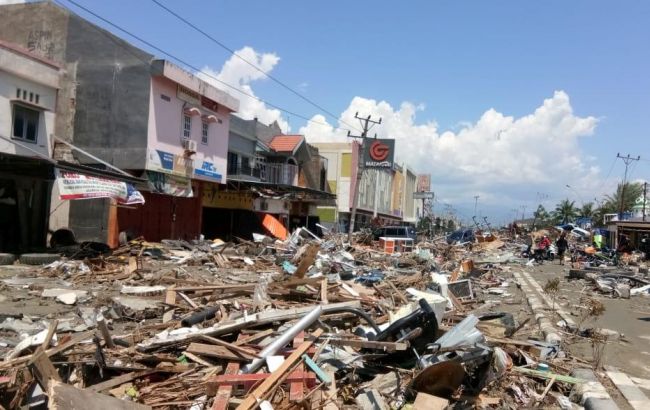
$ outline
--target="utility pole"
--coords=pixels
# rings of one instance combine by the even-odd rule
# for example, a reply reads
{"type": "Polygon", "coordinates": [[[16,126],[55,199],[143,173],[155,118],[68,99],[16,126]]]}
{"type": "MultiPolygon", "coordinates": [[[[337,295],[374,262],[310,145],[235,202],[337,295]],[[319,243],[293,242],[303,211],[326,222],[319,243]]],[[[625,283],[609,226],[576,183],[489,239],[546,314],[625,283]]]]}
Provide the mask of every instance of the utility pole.
{"type": "Polygon", "coordinates": [[[348,233],[348,242],[352,244],[352,235],[355,225],[358,202],[359,189],[364,169],[363,157],[364,153],[364,147],[368,132],[374,125],[381,124],[382,119],[381,118],[377,121],[372,120],[370,114],[365,118],[359,117],[357,112],[354,117],[361,122],[363,129],[361,135],[351,135],[350,131],[348,131],[347,136],[351,138],[362,138],[358,148],[357,171],[356,183],[353,192],[353,201],[350,216],[350,221],[348,233]]]}
{"type": "Polygon", "coordinates": [[[628,170],[629,165],[634,161],[640,160],[640,156],[635,157],[637,158],[630,157],[629,153],[626,157],[622,157],[619,152],[616,157],[622,159],[625,165],[625,171],[622,185],[621,186],[621,195],[620,199],[618,220],[621,221],[623,217],[624,207],[624,202],[625,186],[627,178],[628,170]]]}
{"type": "Polygon", "coordinates": [[[474,197],[475,201],[474,216],[477,216],[477,208],[478,200],[480,197],[479,195],[475,195],[474,197]]]}
{"type": "Polygon", "coordinates": [[[645,182],[643,184],[643,222],[645,222],[645,204],[648,200],[648,184],[649,183],[645,182]]]}

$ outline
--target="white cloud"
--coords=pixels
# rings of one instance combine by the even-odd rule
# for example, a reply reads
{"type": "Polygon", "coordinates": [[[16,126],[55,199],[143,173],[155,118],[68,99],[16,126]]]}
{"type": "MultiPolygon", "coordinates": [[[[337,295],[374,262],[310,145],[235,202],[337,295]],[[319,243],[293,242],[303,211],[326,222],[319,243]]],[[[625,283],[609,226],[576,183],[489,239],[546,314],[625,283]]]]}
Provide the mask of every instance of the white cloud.
{"type": "MultiPolygon", "coordinates": [[[[405,101],[396,109],[387,102],[355,97],[341,115],[338,126],[345,127],[344,123],[359,124],[354,117],[355,112],[383,119],[382,125],[374,127],[379,137],[395,138],[398,160],[405,161],[418,173],[431,173],[434,188],[448,201],[468,200],[478,193],[483,203],[500,203],[505,200],[520,201],[524,191],[534,199],[535,191],[567,193],[563,189],[567,183],[580,188],[586,194],[598,184],[598,167],[592,165],[593,161],[580,153],[579,139],[592,135],[598,122],[594,117],[580,117],[575,115],[568,96],[564,91],[556,91],[552,97],[547,99],[531,114],[518,118],[505,115],[494,109],[487,110],[476,122],[460,124],[455,131],[441,131],[435,121],[416,122],[416,114],[425,108],[405,101]]],[[[326,126],[310,123],[299,130],[312,142],[338,142],[347,140],[343,131],[334,129],[331,125],[326,126]]],[[[312,119],[318,122],[326,122],[320,114],[312,119]]]]}
{"type": "Polygon", "coordinates": [[[15,4],[21,4],[27,2],[26,0],[0,0],[0,6],[4,5],[15,4]]]}
{"type": "MultiPolygon", "coordinates": [[[[526,202],[531,209],[537,192],[547,193],[553,199],[574,195],[565,188],[567,183],[586,201],[602,190],[602,176],[594,158],[583,155],[580,149],[580,141],[594,133],[599,120],[591,116],[581,117],[574,114],[569,97],[565,91],[557,91],[530,114],[517,118],[502,113],[493,108],[487,110],[478,120],[460,122],[448,130],[441,130],[434,120],[422,121],[416,117],[425,111],[425,106],[406,101],[395,107],[386,102],[356,96],[341,114],[336,124],[331,123],[321,114],[313,115],[312,120],[298,130],[312,142],[347,142],[346,131],[351,123],[358,129],[352,131],[358,134],[359,123],[355,116],[355,112],[383,119],[382,124],[373,129],[369,135],[396,139],[397,160],[404,161],[418,173],[432,173],[432,186],[440,201],[454,203],[473,211],[473,195],[480,195],[480,202],[484,207],[505,208],[503,213],[526,202]]],[[[254,96],[252,83],[265,79],[265,75],[234,56],[224,63],[219,71],[206,66],[203,71],[254,96]]],[[[283,130],[290,131],[288,123],[280,111],[252,98],[233,92],[204,74],[198,74],[201,78],[233,94],[241,101],[239,115],[248,119],[255,117],[266,123],[278,122],[283,130]]],[[[275,53],[260,53],[248,46],[236,52],[247,60],[253,62],[266,73],[270,73],[281,60],[275,53]]],[[[309,85],[305,82],[297,87],[302,90],[309,85]]]]}
{"type": "Polygon", "coordinates": [[[249,95],[255,95],[251,86],[252,82],[266,79],[265,73],[269,74],[281,59],[274,53],[259,53],[250,47],[245,47],[235,52],[242,58],[260,68],[261,72],[235,56],[231,56],[218,71],[210,67],[203,67],[198,77],[220,89],[228,92],[240,100],[240,108],[237,115],[245,119],[252,119],[257,117],[261,122],[270,124],[276,121],[285,132],[289,130],[288,122],[283,118],[280,110],[269,107],[259,100],[235,91],[219,82],[222,81],[236,88],[249,95]],[[216,78],[220,81],[216,81],[212,77],[216,78]]]}

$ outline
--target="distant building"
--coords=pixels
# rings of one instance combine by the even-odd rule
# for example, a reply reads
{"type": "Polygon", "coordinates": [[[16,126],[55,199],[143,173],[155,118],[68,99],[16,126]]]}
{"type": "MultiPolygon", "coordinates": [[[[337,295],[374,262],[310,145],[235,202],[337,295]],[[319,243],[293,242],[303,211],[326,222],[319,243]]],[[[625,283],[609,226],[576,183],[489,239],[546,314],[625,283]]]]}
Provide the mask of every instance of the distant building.
{"type": "MultiPolygon", "coordinates": [[[[357,228],[369,225],[373,219],[377,218],[381,224],[390,225],[416,222],[416,205],[412,194],[416,191],[417,176],[414,171],[404,165],[395,164],[391,169],[377,169],[369,168],[365,169],[360,182],[356,221],[357,228]]],[[[336,206],[318,206],[318,213],[321,221],[328,226],[341,232],[346,231],[349,224],[357,173],[358,143],[314,143],[321,155],[327,159],[328,164],[326,180],[331,191],[336,192],[337,200],[336,206]]]]}

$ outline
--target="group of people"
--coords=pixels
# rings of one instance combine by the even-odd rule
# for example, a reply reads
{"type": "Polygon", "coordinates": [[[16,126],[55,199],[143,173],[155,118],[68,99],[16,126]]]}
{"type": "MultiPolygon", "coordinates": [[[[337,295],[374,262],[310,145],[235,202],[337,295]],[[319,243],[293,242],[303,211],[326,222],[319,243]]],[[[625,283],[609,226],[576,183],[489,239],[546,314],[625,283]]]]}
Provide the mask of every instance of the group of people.
{"type": "MultiPolygon", "coordinates": [[[[547,235],[543,235],[541,239],[537,243],[533,253],[532,248],[534,243],[532,234],[527,236],[527,254],[534,257],[537,261],[549,258],[548,257],[552,243],[550,239],[547,235]]],[[[562,232],[555,243],[557,250],[557,254],[560,265],[564,265],[564,255],[568,248],[568,243],[565,232],[562,232]]]]}

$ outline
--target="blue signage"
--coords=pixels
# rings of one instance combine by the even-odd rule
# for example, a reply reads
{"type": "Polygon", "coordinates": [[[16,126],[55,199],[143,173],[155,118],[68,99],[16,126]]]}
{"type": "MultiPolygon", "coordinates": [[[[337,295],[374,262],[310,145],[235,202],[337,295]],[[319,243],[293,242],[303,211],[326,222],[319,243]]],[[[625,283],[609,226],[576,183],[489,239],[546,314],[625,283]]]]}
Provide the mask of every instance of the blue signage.
{"type": "Polygon", "coordinates": [[[195,174],[198,175],[215,180],[216,182],[220,182],[222,179],[222,174],[218,173],[213,163],[205,161],[203,161],[200,168],[195,168],[195,174]]]}
{"type": "Polygon", "coordinates": [[[163,169],[172,171],[174,167],[174,155],[171,153],[166,152],[158,150],[156,150],[157,153],[160,159],[160,164],[163,169]]]}

